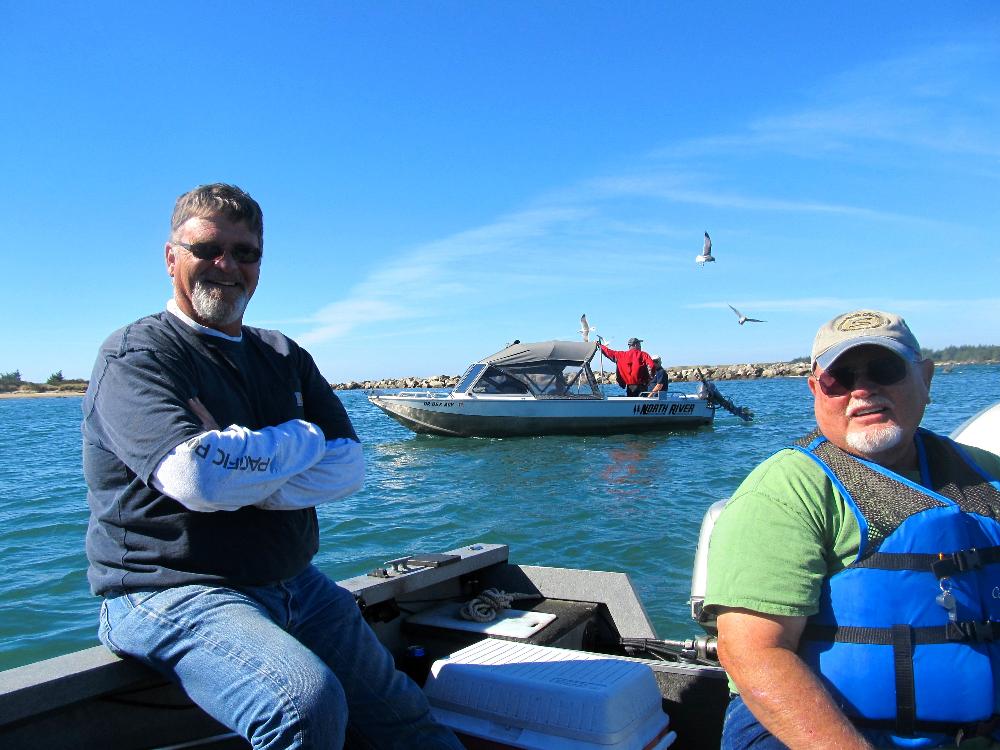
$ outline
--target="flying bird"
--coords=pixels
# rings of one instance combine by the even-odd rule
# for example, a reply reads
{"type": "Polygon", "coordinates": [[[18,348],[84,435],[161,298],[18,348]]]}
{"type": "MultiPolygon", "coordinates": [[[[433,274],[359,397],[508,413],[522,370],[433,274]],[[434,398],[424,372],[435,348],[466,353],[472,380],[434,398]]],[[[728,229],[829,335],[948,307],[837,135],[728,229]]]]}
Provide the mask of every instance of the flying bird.
{"type": "Polygon", "coordinates": [[[584,342],[589,342],[589,334],[592,329],[591,328],[587,321],[586,314],[583,314],[580,319],[581,323],[581,328],[579,331],[582,335],[584,342]]]}
{"type": "Polygon", "coordinates": [[[699,264],[703,264],[709,262],[715,262],[716,258],[712,256],[712,242],[707,230],[704,234],[704,242],[702,254],[697,256],[695,260],[699,264]]]}
{"type": "Polygon", "coordinates": [[[750,318],[742,314],[741,312],[731,305],[729,305],[730,309],[735,313],[738,318],[739,325],[742,325],[747,322],[767,322],[759,319],[750,318]]]}

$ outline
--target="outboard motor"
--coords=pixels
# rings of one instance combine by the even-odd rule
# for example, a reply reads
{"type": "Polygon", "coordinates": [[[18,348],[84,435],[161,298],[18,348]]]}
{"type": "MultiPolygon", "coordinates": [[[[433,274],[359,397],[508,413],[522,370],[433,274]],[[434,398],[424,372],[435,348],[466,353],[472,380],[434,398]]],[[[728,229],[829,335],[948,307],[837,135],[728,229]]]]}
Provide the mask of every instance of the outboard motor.
{"type": "Polygon", "coordinates": [[[707,587],[709,542],[714,525],[729,499],[727,498],[713,503],[706,512],[701,525],[693,566],[690,601],[691,616],[697,622],[710,634],[716,635],[715,618],[703,612],[703,605],[707,587]]]}
{"type": "Polygon", "coordinates": [[[704,612],[703,606],[707,586],[709,545],[712,531],[719,516],[728,502],[728,498],[713,503],[706,512],[701,525],[693,567],[690,602],[691,617],[702,626],[707,634],[684,640],[670,640],[635,638],[623,638],[619,640],[628,655],[641,656],[650,653],[657,657],[685,662],[718,666],[717,641],[717,631],[715,617],[704,612]]]}

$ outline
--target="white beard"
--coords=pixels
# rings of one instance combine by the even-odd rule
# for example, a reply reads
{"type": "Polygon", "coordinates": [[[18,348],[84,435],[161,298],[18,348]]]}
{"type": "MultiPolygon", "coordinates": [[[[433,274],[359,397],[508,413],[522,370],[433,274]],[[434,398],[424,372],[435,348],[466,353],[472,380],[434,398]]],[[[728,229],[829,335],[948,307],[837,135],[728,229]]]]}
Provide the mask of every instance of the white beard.
{"type": "Polygon", "coordinates": [[[846,432],[845,441],[852,450],[861,456],[876,455],[895,448],[903,441],[903,430],[897,425],[892,424],[884,426],[871,428],[864,430],[846,432]]]}
{"type": "Polygon", "coordinates": [[[218,290],[205,284],[201,279],[195,282],[191,300],[193,308],[200,318],[207,323],[218,326],[229,325],[242,319],[243,314],[249,301],[249,297],[245,290],[242,290],[237,298],[231,301],[225,298],[218,290]]]}

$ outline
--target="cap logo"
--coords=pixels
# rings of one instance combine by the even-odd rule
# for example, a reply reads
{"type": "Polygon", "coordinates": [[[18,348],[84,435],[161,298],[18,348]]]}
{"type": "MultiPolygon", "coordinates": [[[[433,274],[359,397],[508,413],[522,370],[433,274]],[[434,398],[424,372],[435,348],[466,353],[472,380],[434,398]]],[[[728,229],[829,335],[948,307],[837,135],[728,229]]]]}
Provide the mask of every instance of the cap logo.
{"type": "Polygon", "coordinates": [[[846,332],[861,331],[886,327],[889,323],[888,319],[874,312],[868,311],[853,313],[846,316],[836,324],[836,329],[841,332],[846,332]]]}

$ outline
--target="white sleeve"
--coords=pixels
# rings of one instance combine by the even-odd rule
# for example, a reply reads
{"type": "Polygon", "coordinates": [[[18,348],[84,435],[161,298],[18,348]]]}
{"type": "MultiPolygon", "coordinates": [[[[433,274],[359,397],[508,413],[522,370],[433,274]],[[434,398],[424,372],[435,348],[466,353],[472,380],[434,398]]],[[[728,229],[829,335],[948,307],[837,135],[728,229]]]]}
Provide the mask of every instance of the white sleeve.
{"type": "Polygon", "coordinates": [[[234,424],[224,430],[213,430],[202,433],[177,446],[157,465],[152,477],[152,486],[176,500],[190,510],[204,512],[231,510],[258,503],[273,494],[293,477],[309,469],[324,457],[326,450],[325,435],[315,424],[300,419],[254,431],[234,424]]]}
{"type": "Polygon", "coordinates": [[[256,503],[257,507],[269,510],[292,510],[310,507],[343,498],[361,489],[364,482],[365,465],[362,446],[356,441],[346,438],[326,441],[326,452],[322,459],[307,470],[288,480],[273,494],[261,502],[256,503]]]}

